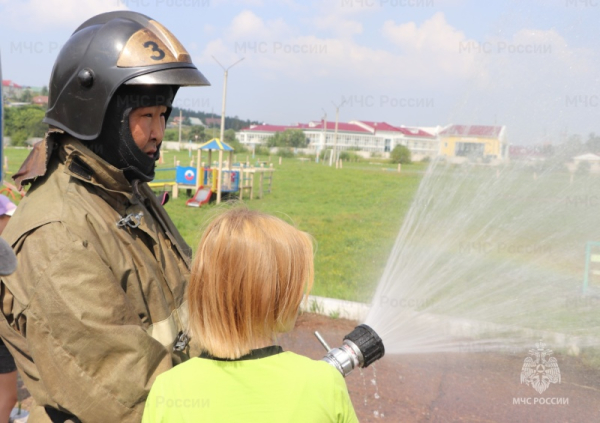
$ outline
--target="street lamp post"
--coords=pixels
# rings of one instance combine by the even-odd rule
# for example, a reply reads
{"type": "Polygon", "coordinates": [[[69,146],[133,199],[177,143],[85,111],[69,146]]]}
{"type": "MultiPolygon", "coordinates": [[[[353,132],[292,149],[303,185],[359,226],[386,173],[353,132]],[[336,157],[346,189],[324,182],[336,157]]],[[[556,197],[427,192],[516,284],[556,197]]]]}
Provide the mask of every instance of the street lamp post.
{"type": "MultiPolygon", "coordinates": [[[[319,159],[320,151],[322,150],[325,152],[327,151],[327,145],[326,140],[327,128],[326,130],[327,122],[327,115],[326,110],[322,109],[324,113],[323,121],[322,142],[322,147],[317,150],[316,161],[318,163],[319,163],[319,159]]],[[[325,154],[324,152],[323,162],[325,158],[326,152],[325,154]]]]}
{"type": "MultiPolygon", "coordinates": [[[[224,81],[222,103],[221,123],[220,130],[220,141],[224,143],[224,129],[225,121],[226,101],[228,70],[243,60],[245,59],[243,58],[226,68],[213,56],[212,56],[215,61],[219,64],[224,71],[224,81]]],[[[221,200],[222,174],[222,170],[223,150],[219,149],[219,167],[218,171],[217,192],[217,204],[220,204],[221,200]]]]}
{"type": "Polygon", "coordinates": [[[338,130],[339,112],[339,108],[345,103],[345,99],[340,104],[336,106],[336,104],[332,102],[334,106],[336,109],[336,120],[335,125],[334,140],[334,144],[332,154],[330,158],[330,166],[332,165],[332,161],[334,157],[337,164],[337,140],[338,130]]]}

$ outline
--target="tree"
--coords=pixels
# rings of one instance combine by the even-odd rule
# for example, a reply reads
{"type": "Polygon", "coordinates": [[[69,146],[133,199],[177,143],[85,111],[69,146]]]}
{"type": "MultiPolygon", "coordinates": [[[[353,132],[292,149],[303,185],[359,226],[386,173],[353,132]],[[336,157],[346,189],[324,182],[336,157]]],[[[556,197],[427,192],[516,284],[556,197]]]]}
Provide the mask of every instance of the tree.
{"type": "Polygon", "coordinates": [[[295,148],[302,148],[306,147],[307,143],[307,139],[303,131],[298,129],[293,129],[291,130],[286,130],[288,138],[288,145],[295,148]]]}
{"type": "Polygon", "coordinates": [[[44,96],[48,96],[49,90],[48,92],[48,88],[47,86],[43,86],[41,90],[40,95],[44,96]]]}
{"type": "Polygon", "coordinates": [[[572,134],[568,139],[565,144],[564,149],[566,154],[571,156],[576,155],[584,153],[585,147],[582,141],[582,137],[578,134],[572,134]]]}
{"type": "Polygon", "coordinates": [[[590,174],[591,169],[591,165],[590,162],[586,161],[582,161],[577,164],[576,172],[577,174],[586,175],[590,174]]]}
{"type": "Polygon", "coordinates": [[[232,147],[236,153],[240,153],[248,150],[235,138],[235,131],[232,129],[227,129],[224,133],[224,135],[225,143],[232,147]]]}
{"type": "Polygon", "coordinates": [[[399,144],[395,146],[390,155],[390,159],[391,163],[396,163],[407,164],[411,163],[411,153],[409,149],[405,146],[399,144]]]}
{"type": "Polygon", "coordinates": [[[588,139],[585,144],[586,144],[588,151],[591,152],[595,153],[600,152],[600,136],[596,136],[594,132],[590,133],[588,139]]]}
{"type": "Polygon", "coordinates": [[[285,144],[284,137],[282,132],[276,132],[275,134],[267,139],[267,146],[270,147],[275,147],[284,146],[285,144]]]}
{"type": "MultiPolygon", "coordinates": [[[[185,109],[181,109],[177,107],[173,107],[172,114],[174,116],[178,116],[180,110],[183,110],[183,114],[184,116],[200,118],[203,122],[207,122],[206,119],[221,118],[213,113],[210,113],[193,110],[185,109]]],[[[225,122],[225,127],[237,130],[247,127],[251,125],[258,125],[262,123],[258,121],[246,120],[241,120],[237,116],[232,118],[227,116],[225,122]]],[[[220,123],[207,123],[208,127],[216,127],[217,131],[220,126],[220,123]]]]}
{"type": "Polygon", "coordinates": [[[228,129],[224,131],[224,142],[229,144],[235,141],[236,140],[235,135],[235,130],[231,129],[228,129]]]}
{"type": "Polygon", "coordinates": [[[45,114],[41,107],[30,105],[32,106],[14,107],[9,107],[5,109],[5,127],[6,135],[10,136],[14,145],[25,145],[26,140],[33,137],[43,137],[47,129],[47,125],[42,122],[45,114]]]}
{"type": "Polygon", "coordinates": [[[196,136],[198,136],[197,140],[200,144],[206,141],[206,135],[205,128],[202,126],[192,126],[189,131],[188,138],[192,140],[192,141],[196,141],[196,136]]]}
{"type": "Polygon", "coordinates": [[[27,89],[23,91],[19,100],[22,102],[29,103],[32,101],[33,97],[33,95],[30,89],[27,89]]]}
{"type": "Polygon", "coordinates": [[[288,129],[283,132],[278,132],[273,136],[268,139],[267,144],[270,147],[284,147],[301,148],[306,147],[307,144],[306,137],[303,131],[298,129],[288,129]]]}
{"type": "Polygon", "coordinates": [[[166,129],[164,134],[163,141],[178,141],[179,137],[179,133],[178,129],[170,128],[166,129]]]}

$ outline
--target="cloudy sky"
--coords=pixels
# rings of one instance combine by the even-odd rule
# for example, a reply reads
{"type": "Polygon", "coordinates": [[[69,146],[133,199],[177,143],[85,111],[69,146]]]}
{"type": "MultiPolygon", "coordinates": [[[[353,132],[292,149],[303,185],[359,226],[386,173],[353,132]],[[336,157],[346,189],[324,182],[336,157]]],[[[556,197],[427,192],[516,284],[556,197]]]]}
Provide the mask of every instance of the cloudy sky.
{"type": "Polygon", "coordinates": [[[533,144],[577,133],[586,138],[590,132],[600,133],[600,0],[279,0],[0,0],[0,43],[4,79],[31,86],[47,85],[57,53],[74,29],[87,18],[109,10],[127,9],[150,15],[172,31],[192,55],[195,64],[211,82],[213,86],[180,90],[175,105],[220,114],[223,72],[212,56],[227,67],[241,58],[245,59],[229,71],[227,114],[274,124],[289,124],[321,119],[326,112],[330,121],[336,116],[333,104],[344,103],[340,110],[340,120],[382,120],[394,125],[507,124],[509,141],[514,144],[533,144]]]}

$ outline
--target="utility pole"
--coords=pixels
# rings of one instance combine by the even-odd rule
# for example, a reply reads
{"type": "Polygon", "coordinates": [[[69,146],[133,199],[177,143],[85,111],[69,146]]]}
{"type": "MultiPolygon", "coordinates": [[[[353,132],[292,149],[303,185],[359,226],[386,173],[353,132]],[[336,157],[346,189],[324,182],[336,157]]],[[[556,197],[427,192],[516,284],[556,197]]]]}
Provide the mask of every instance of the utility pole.
{"type": "Polygon", "coordinates": [[[214,138],[216,137],[215,132],[214,118],[215,118],[214,112],[214,108],[211,108],[211,113],[213,120],[211,124],[212,126],[212,138],[214,138]]]}
{"type": "MultiPolygon", "coordinates": [[[[212,56],[215,61],[219,64],[224,71],[224,81],[222,103],[221,123],[220,130],[220,141],[224,143],[224,129],[225,121],[226,101],[228,70],[244,59],[244,57],[226,68],[213,56],[212,56]]],[[[221,148],[219,151],[219,167],[218,171],[217,192],[217,204],[220,204],[221,200],[222,174],[222,169],[223,151],[221,148]]]]}
{"type": "Polygon", "coordinates": [[[332,166],[333,158],[335,155],[335,159],[337,163],[337,140],[338,130],[339,112],[339,108],[345,103],[345,99],[340,104],[336,106],[336,104],[332,102],[332,103],[336,109],[336,118],[335,127],[334,140],[334,144],[332,154],[330,158],[330,162],[329,165],[332,166]]]}
{"type": "MultiPolygon", "coordinates": [[[[323,122],[323,128],[322,135],[323,139],[322,148],[323,151],[326,151],[326,133],[327,119],[327,115],[326,110],[322,109],[324,113],[323,122]]],[[[319,157],[321,149],[320,148],[317,152],[316,158],[316,162],[319,163],[319,157]]],[[[324,160],[325,158],[325,152],[324,154],[324,160]]]]}
{"type": "Polygon", "coordinates": [[[180,108],[179,121],[179,143],[183,142],[182,141],[182,111],[180,108]]]}

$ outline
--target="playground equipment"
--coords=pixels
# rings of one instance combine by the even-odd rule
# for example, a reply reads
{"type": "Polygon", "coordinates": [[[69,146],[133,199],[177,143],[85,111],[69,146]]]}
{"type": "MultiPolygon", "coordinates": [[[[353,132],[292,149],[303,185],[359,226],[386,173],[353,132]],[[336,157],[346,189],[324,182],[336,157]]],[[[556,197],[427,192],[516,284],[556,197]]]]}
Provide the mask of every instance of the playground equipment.
{"type": "MultiPolygon", "coordinates": [[[[197,169],[198,174],[202,176],[202,180],[196,180],[196,195],[193,197],[199,200],[189,201],[185,205],[198,207],[210,200],[213,192],[218,193],[220,188],[220,193],[226,193],[237,192],[239,188],[239,171],[232,170],[232,160],[233,148],[216,138],[205,143],[198,148],[197,169]],[[219,161],[218,167],[212,168],[212,151],[229,151],[228,169],[220,171],[223,162],[219,161]],[[202,151],[208,151],[208,168],[201,161],[202,155],[202,151]]],[[[219,202],[221,196],[217,194],[217,202],[219,202]]],[[[219,156],[220,161],[222,156],[219,156]]]]}
{"type": "Polygon", "coordinates": [[[173,198],[178,198],[179,189],[188,189],[193,190],[196,186],[197,174],[196,168],[192,167],[176,166],[175,167],[163,168],[156,168],[156,174],[164,177],[158,178],[148,184],[152,188],[158,188],[162,187],[164,193],[170,188],[172,191],[173,198]],[[163,175],[175,172],[175,179],[171,179],[163,175]]]}
{"type": "Polygon", "coordinates": [[[186,202],[186,206],[193,207],[199,207],[209,202],[212,196],[212,190],[208,188],[198,188],[194,196],[187,201],[186,202]]]}
{"type": "Polygon", "coordinates": [[[4,180],[2,188],[0,188],[0,194],[10,197],[13,202],[17,201],[16,198],[15,193],[19,195],[22,199],[25,195],[25,191],[24,189],[20,189],[20,190],[15,186],[4,180]]]}
{"type": "Polygon", "coordinates": [[[196,167],[179,166],[179,162],[175,159],[176,166],[167,168],[157,168],[156,173],[161,176],[149,184],[153,188],[162,188],[164,192],[171,189],[173,198],[178,198],[179,189],[195,190],[195,194],[185,204],[191,207],[199,207],[209,202],[214,197],[212,193],[217,193],[220,185],[222,194],[228,194],[239,193],[239,200],[243,199],[245,195],[252,199],[256,196],[261,199],[264,194],[271,192],[274,168],[272,164],[267,168],[263,162],[256,167],[250,165],[248,158],[245,163],[233,163],[233,148],[215,138],[200,146],[197,154],[196,167]],[[229,151],[229,157],[224,166],[212,161],[212,152],[216,150],[229,151]],[[206,150],[208,162],[202,162],[202,154],[206,150]]]}
{"type": "Polygon", "coordinates": [[[244,192],[249,192],[251,200],[254,195],[254,175],[259,173],[259,198],[262,198],[264,190],[263,185],[266,179],[268,183],[268,188],[267,193],[271,191],[273,168],[257,168],[251,167],[248,161],[244,164],[240,163],[233,165],[233,148],[216,138],[214,138],[201,146],[198,150],[197,164],[198,168],[198,174],[203,176],[196,183],[197,194],[203,189],[210,187],[211,192],[217,193],[220,187],[220,193],[232,193],[239,192],[239,200],[243,199],[244,192]],[[229,152],[228,158],[226,166],[223,170],[223,163],[212,162],[212,151],[225,151],[229,152]],[[202,162],[202,152],[207,151],[207,162],[202,162]]]}

